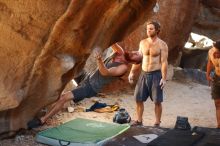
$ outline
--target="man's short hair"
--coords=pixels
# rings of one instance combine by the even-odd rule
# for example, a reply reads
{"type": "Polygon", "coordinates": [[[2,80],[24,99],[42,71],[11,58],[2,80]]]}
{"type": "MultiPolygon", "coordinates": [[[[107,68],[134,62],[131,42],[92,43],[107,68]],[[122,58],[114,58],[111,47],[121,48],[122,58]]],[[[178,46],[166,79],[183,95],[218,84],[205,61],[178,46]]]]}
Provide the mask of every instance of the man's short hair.
{"type": "Polygon", "coordinates": [[[217,49],[220,50],[220,40],[216,40],[218,41],[213,42],[213,46],[217,49]]]}
{"type": "Polygon", "coordinates": [[[161,26],[159,22],[157,21],[151,20],[147,22],[147,25],[151,25],[150,24],[154,25],[155,29],[157,32],[157,34],[159,34],[161,26]]]}

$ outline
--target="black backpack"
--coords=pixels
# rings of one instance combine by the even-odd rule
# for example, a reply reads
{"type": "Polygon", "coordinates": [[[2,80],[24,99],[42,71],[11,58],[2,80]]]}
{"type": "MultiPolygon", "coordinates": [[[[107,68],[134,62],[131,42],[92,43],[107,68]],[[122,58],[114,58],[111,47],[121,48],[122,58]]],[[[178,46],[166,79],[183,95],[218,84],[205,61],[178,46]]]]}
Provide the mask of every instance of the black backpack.
{"type": "Polygon", "coordinates": [[[127,111],[123,108],[120,108],[116,113],[114,117],[113,118],[113,122],[121,124],[128,123],[131,121],[131,118],[127,111]]]}
{"type": "Polygon", "coordinates": [[[183,130],[191,130],[191,127],[188,121],[188,118],[187,117],[183,117],[177,116],[177,120],[174,128],[176,129],[183,130]]]}

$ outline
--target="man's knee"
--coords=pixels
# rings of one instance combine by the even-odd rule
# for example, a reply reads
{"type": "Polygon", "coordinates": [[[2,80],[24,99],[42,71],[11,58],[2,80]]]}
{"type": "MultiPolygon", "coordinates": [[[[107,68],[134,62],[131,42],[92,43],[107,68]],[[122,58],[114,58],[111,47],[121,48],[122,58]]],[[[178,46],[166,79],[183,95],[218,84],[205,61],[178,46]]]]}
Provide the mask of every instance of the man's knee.
{"type": "Polygon", "coordinates": [[[59,97],[59,102],[63,102],[64,103],[72,99],[72,95],[73,96],[71,92],[67,92],[67,93],[62,94],[60,98],[59,97]]]}
{"type": "Polygon", "coordinates": [[[144,102],[142,101],[137,101],[136,99],[136,104],[139,105],[143,105],[144,102]]]}
{"type": "Polygon", "coordinates": [[[155,106],[161,106],[162,105],[161,102],[154,102],[155,106]]]}

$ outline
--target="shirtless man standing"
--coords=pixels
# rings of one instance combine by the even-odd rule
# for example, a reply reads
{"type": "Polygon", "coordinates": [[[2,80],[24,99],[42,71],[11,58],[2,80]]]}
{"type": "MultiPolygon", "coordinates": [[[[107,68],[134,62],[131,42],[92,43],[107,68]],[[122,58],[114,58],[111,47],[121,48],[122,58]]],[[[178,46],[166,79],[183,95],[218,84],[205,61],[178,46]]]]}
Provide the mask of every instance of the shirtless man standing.
{"type": "MultiPolygon", "coordinates": [[[[135,90],[134,95],[136,99],[136,104],[137,120],[132,122],[131,125],[133,126],[142,125],[143,118],[142,120],[142,118],[144,110],[144,103],[147,99],[149,96],[155,105],[155,113],[156,119],[154,125],[155,126],[160,126],[162,111],[163,91],[163,89],[166,83],[166,79],[168,62],[167,60],[168,56],[168,49],[167,44],[158,37],[158,35],[160,31],[160,25],[158,22],[154,21],[149,21],[147,24],[147,34],[148,38],[145,39],[140,42],[139,47],[139,53],[143,55],[142,64],[142,71],[136,86],[135,90]]],[[[140,67],[140,64],[134,64],[131,69],[129,76],[129,82],[131,83],[133,82],[136,70],[140,67]]]]}
{"type": "Polygon", "coordinates": [[[220,40],[217,41],[213,43],[213,47],[209,50],[208,54],[208,58],[207,69],[206,77],[210,84],[210,81],[212,85],[211,88],[211,93],[212,97],[214,100],[216,109],[217,127],[218,128],[220,128],[220,40]],[[212,69],[216,70],[215,71],[215,73],[213,77],[211,76],[210,75],[212,69]]]}

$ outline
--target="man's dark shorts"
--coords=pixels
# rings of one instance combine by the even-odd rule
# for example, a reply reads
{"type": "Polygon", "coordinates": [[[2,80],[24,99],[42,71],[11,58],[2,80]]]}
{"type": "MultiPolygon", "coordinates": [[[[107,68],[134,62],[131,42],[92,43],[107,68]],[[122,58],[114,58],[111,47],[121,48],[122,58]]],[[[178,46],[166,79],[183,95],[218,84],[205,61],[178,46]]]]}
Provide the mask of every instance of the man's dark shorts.
{"type": "Polygon", "coordinates": [[[211,94],[213,99],[220,99],[220,76],[218,76],[215,74],[213,78],[213,80],[211,90],[211,94]]]}
{"type": "Polygon", "coordinates": [[[77,89],[72,90],[72,93],[74,97],[73,101],[75,102],[73,103],[76,103],[84,99],[85,98],[89,98],[97,95],[97,94],[92,88],[89,82],[90,81],[87,81],[83,83],[76,88],[77,89]]]}
{"type": "Polygon", "coordinates": [[[161,72],[160,70],[156,70],[158,71],[146,72],[142,71],[136,86],[134,95],[136,99],[136,101],[140,101],[141,102],[146,101],[149,96],[155,103],[157,103],[163,102],[163,90],[162,90],[160,85],[160,81],[162,77],[161,72]]]}

